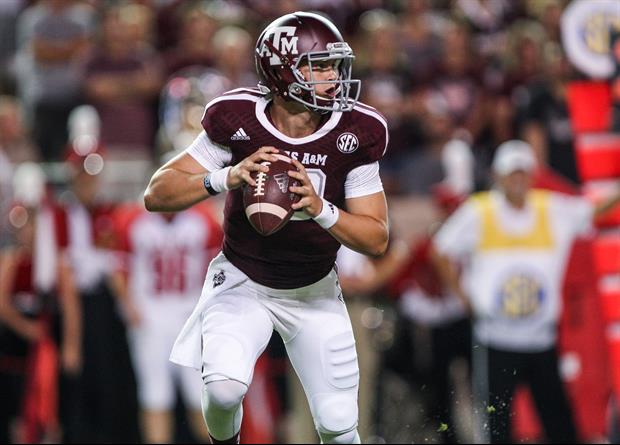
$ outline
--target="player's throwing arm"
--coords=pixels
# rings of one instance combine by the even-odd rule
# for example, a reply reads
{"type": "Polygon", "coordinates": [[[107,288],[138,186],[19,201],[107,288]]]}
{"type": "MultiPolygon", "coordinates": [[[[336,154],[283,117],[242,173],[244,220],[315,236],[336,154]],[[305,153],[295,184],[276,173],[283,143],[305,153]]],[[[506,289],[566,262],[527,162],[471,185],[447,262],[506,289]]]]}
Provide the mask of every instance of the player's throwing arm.
{"type": "Polygon", "coordinates": [[[258,171],[268,171],[268,167],[259,164],[264,161],[274,162],[276,158],[271,154],[279,151],[273,147],[261,147],[260,149],[234,166],[211,172],[205,171],[204,167],[185,151],[159,168],[152,178],[144,195],[145,205],[149,211],[164,212],[172,212],[186,209],[216,193],[238,188],[246,182],[252,185],[256,185],[251,177],[251,172],[258,171]],[[214,192],[210,193],[205,186],[205,178],[210,179],[214,192]]]}

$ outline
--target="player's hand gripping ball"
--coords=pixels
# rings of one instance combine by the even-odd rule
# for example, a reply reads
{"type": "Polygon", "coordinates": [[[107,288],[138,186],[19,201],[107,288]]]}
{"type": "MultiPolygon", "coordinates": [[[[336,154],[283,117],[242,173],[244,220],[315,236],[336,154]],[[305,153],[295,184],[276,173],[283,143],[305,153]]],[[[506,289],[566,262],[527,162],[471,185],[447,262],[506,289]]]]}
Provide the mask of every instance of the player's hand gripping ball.
{"type": "Polygon", "coordinates": [[[269,170],[267,173],[259,171],[251,174],[256,186],[248,184],[244,185],[243,196],[246,216],[255,230],[263,236],[271,235],[281,229],[290,219],[295,211],[291,205],[299,201],[300,196],[289,191],[289,186],[299,186],[299,182],[288,175],[288,171],[296,169],[289,158],[276,153],[278,160],[274,162],[264,161],[260,164],[268,166],[269,170]]]}

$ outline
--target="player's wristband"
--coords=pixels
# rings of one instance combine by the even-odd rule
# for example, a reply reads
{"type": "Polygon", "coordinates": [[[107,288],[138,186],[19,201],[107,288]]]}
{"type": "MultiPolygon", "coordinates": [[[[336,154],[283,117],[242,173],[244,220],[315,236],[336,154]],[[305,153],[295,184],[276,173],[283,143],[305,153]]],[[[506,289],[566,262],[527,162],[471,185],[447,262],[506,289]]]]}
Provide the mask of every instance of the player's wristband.
{"type": "Polygon", "coordinates": [[[326,230],[330,229],[332,226],[336,224],[339,218],[339,210],[336,206],[325,199],[321,198],[323,202],[323,207],[321,212],[318,216],[314,217],[314,221],[318,223],[320,226],[326,230]]]}
{"type": "Polygon", "coordinates": [[[225,168],[212,172],[205,176],[204,181],[204,186],[211,196],[215,195],[223,191],[229,190],[227,185],[227,181],[228,173],[231,167],[225,167],[225,168]]]}

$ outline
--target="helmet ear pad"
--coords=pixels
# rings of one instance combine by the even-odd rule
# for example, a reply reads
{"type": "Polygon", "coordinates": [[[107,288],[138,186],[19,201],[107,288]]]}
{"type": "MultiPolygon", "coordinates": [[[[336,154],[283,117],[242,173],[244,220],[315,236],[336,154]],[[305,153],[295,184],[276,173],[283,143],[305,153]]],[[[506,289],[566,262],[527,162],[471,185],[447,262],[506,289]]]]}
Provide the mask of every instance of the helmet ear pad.
{"type": "Polygon", "coordinates": [[[288,86],[298,81],[294,74],[295,66],[295,62],[285,55],[281,54],[279,50],[275,48],[272,42],[267,40],[263,43],[269,48],[271,52],[279,57],[282,63],[278,65],[268,65],[265,70],[265,63],[261,63],[257,58],[257,69],[263,72],[265,76],[260,76],[262,81],[262,77],[273,79],[272,84],[272,88],[276,93],[285,98],[289,98],[289,93],[288,86]]]}
{"type": "MultiPolygon", "coordinates": [[[[267,40],[265,44],[271,51],[271,52],[279,57],[282,63],[278,65],[269,66],[266,71],[267,77],[274,79],[273,88],[277,94],[288,100],[294,100],[296,97],[301,98],[306,102],[312,103],[315,99],[313,91],[313,87],[303,87],[304,81],[308,81],[297,67],[301,64],[307,63],[304,58],[299,61],[294,61],[289,57],[280,53],[278,49],[274,47],[273,43],[267,40]]],[[[329,101],[316,98],[317,102],[325,106],[329,105],[329,101]]],[[[265,65],[260,65],[261,69],[265,65]]]]}

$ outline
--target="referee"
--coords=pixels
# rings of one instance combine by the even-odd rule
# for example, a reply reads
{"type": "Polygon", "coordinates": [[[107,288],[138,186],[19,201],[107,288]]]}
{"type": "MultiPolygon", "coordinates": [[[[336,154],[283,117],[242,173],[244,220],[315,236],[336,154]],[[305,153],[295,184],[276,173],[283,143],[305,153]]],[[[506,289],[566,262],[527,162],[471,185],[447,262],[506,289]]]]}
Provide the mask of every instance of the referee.
{"type": "Polygon", "coordinates": [[[511,403],[515,387],[520,383],[526,383],[531,391],[549,443],[575,443],[577,439],[573,418],[559,372],[557,346],[559,318],[562,310],[561,287],[568,256],[575,238],[589,230],[594,217],[609,210],[619,201],[618,197],[597,209],[584,199],[531,188],[536,163],[533,151],[527,143],[513,140],[499,146],[492,166],[496,181],[495,190],[474,195],[460,207],[445,224],[434,239],[434,257],[443,279],[468,306],[473,317],[475,345],[473,360],[477,390],[486,404],[481,411],[487,415],[485,433],[492,443],[511,443],[511,403]],[[465,260],[467,265],[461,282],[451,263],[455,260],[465,260]]]}

